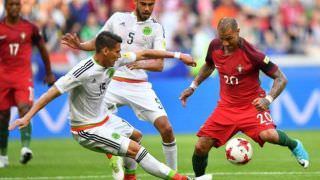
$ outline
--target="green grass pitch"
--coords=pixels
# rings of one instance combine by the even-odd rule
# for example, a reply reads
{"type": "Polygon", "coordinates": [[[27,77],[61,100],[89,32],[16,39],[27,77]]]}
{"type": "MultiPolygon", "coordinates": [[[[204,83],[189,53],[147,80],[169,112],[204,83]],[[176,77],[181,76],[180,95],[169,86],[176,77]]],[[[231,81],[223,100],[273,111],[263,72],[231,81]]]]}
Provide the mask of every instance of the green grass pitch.
{"type": "MultiPolygon", "coordinates": [[[[77,144],[71,137],[68,139],[51,139],[33,140],[32,145],[32,149],[34,153],[34,157],[30,163],[26,165],[19,164],[20,144],[17,140],[10,141],[9,146],[9,159],[10,163],[9,167],[0,170],[0,179],[60,179],[112,179],[111,175],[111,171],[108,165],[108,161],[103,154],[96,153],[88,150],[77,144]]],[[[264,148],[260,148],[257,144],[251,141],[254,149],[253,158],[247,165],[237,166],[230,163],[225,159],[224,147],[217,149],[212,149],[209,158],[209,162],[206,173],[212,173],[215,179],[245,179],[243,180],[252,179],[273,179],[289,180],[296,179],[320,179],[320,155],[319,151],[320,139],[320,131],[289,131],[288,134],[294,138],[298,138],[302,141],[309,152],[311,159],[311,165],[308,169],[304,169],[298,165],[296,161],[287,148],[282,147],[275,145],[266,144],[264,148]]],[[[194,135],[177,135],[179,162],[179,171],[182,173],[192,175],[193,173],[192,169],[191,158],[195,143],[198,138],[194,135]]],[[[160,140],[160,136],[152,136],[146,135],[143,139],[143,144],[148,150],[152,154],[160,160],[164,162],[160,140]]],[[[138,170],[138,178],[144,180],[156,179],[149,175],[140,168],[138,170]]]]}

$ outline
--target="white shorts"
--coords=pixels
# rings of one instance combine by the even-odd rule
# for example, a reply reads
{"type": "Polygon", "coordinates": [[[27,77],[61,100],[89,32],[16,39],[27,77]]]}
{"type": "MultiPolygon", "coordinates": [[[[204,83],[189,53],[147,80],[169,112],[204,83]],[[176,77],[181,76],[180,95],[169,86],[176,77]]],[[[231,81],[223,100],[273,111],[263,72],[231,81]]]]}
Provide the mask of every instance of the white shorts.
{"type": "Polygon", "coordinates": [[[139,119],[151,122],[153,124],[156,119],[162,116],[167,116],[167,114],[159,99],[153,90],[152,86],[149,82],[135,83],[120,82],[118,81],[112,80],[109,85],[106,92],[104,100],[106,107],[113,112],[116,112],[116,107],[122,106],[124,105],[128,105],[132,108],[136,115],[139,119]]]}
{"type": "Polygon", "coordinates": [[[109,120],[104,124],[100,126],[84,130],[78,132],[72,131],[73,137],[78,143],[84,147],[93,151],[104,153],[110,153],[114,155],[118,155],[122,156],[126,155],[130,141],[129,137],[130,137],[134,129],[129,123],[119,117],[111,114],[109,120]]]}

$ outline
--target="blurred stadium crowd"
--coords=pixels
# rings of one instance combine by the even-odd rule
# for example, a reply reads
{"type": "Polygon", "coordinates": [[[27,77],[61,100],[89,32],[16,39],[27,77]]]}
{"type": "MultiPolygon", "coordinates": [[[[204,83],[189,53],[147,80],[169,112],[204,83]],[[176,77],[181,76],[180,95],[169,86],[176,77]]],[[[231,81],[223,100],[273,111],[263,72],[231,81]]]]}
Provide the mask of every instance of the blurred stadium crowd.
{"type": "MultiPolygon", "coordinates": [[[[237,17],[241,30],[241,36],[246,38],[269,55],[301,54],[310,55],[317,54],[320,48],[320,0],[158,0],[154,11],[154,15],[164,27],[166,32],[167,44],[167,49],[192,53],[196,59],[203,59],[207,50],[207,47],[211,39],[216,36],[215,28],[219,19],[224,16],[237,17]]],[[[61,47],[60,38],[64,33],[69,32],[78,33],[83,42],[93,38],[111,14],[117,11],[130,11],[134,9],[134,4],[133,0],[22,0],[23,4],[22,13],[24,17],[36,23],[41,29],[46,41],[49,50],[55,60],[63,58],[60,54],[69,56],[68,61],[76,60],[80,52],[61,47]]],[[[0,16],[4,16],[4,7],[0,5],[0,16]]],[[[4,0],[0,0],[1,5],[4,0]]]]}

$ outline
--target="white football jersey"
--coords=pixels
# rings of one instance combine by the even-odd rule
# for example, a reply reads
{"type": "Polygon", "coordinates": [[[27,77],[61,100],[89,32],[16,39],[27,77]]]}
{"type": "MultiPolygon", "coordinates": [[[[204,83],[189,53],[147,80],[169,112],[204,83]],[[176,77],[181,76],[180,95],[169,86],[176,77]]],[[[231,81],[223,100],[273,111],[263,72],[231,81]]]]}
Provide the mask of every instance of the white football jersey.
{"type": "MultiPolygon", "coordinates": [[[[109,31],[120,36],[123,41],[121,45],[122,52],[135,52],[140,51],[146,49],[150,49],[165,50],[166,45],[164,31],[163,26],[151,17],[145,21],[137,21],[137,16],[133,13],[127,13],[117,12],[112,15],[108,20],[103,27],[100,32],[105,31],[109,31]]],[[[122,66],[116,71],[115,76],[127,78],[132,79],[147,80],[147,75],[145,71],[141,69],[137,70],[129,70],[126,66],[122,66]]]]}
{"type": "MultiPolygon", "coordinates": [[[[96,123],[101,122],[108,114],[104,107],[104,103],[102,103],[107,87],[117,67],[112,67],[106,68],[96,63],[96,61],[92,58],[85,60],[81,61],[65,75],[58,79],[55,83],[55,85],[60,92],[61,93],[70,92],[69,101],[71,126],[78,126],[96,123]]],[[[125,59],[127,64],[130,60],[125,59]]]]}

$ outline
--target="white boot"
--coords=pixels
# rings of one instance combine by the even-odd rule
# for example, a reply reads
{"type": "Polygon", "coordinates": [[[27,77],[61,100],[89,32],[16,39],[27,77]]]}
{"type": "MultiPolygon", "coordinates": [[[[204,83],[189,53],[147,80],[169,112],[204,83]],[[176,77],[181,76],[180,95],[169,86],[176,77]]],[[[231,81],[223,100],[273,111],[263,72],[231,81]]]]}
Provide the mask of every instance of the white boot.
{"type": "Polygon", "coordinates": [[[28,147],[23,147],[21,150],[21,152],[20,163],[25,164],[32,159],[33,154],[32,153],[31,149],[27,148],[28,147]]]}
{"type": "Polygon", "coordinates": [[[0,154],[0,168],[3,168],[9,165],[8,156],[1,156],[0,154]]]}
{"type": "Polygon", "coordinates": [[[196,177],[195,180],[212,180],[212,174],[208,174],[198,177],[196,177]]]}
{"type": "Polygon", "coordinates": [[[112,156],[112,158],[110,160],[110,164],[109,164],[112,169],[112,175],[114,180],[122,180],[124,177],[123,165],[123,161],[122,157],[116,156],[112,156]]]}

